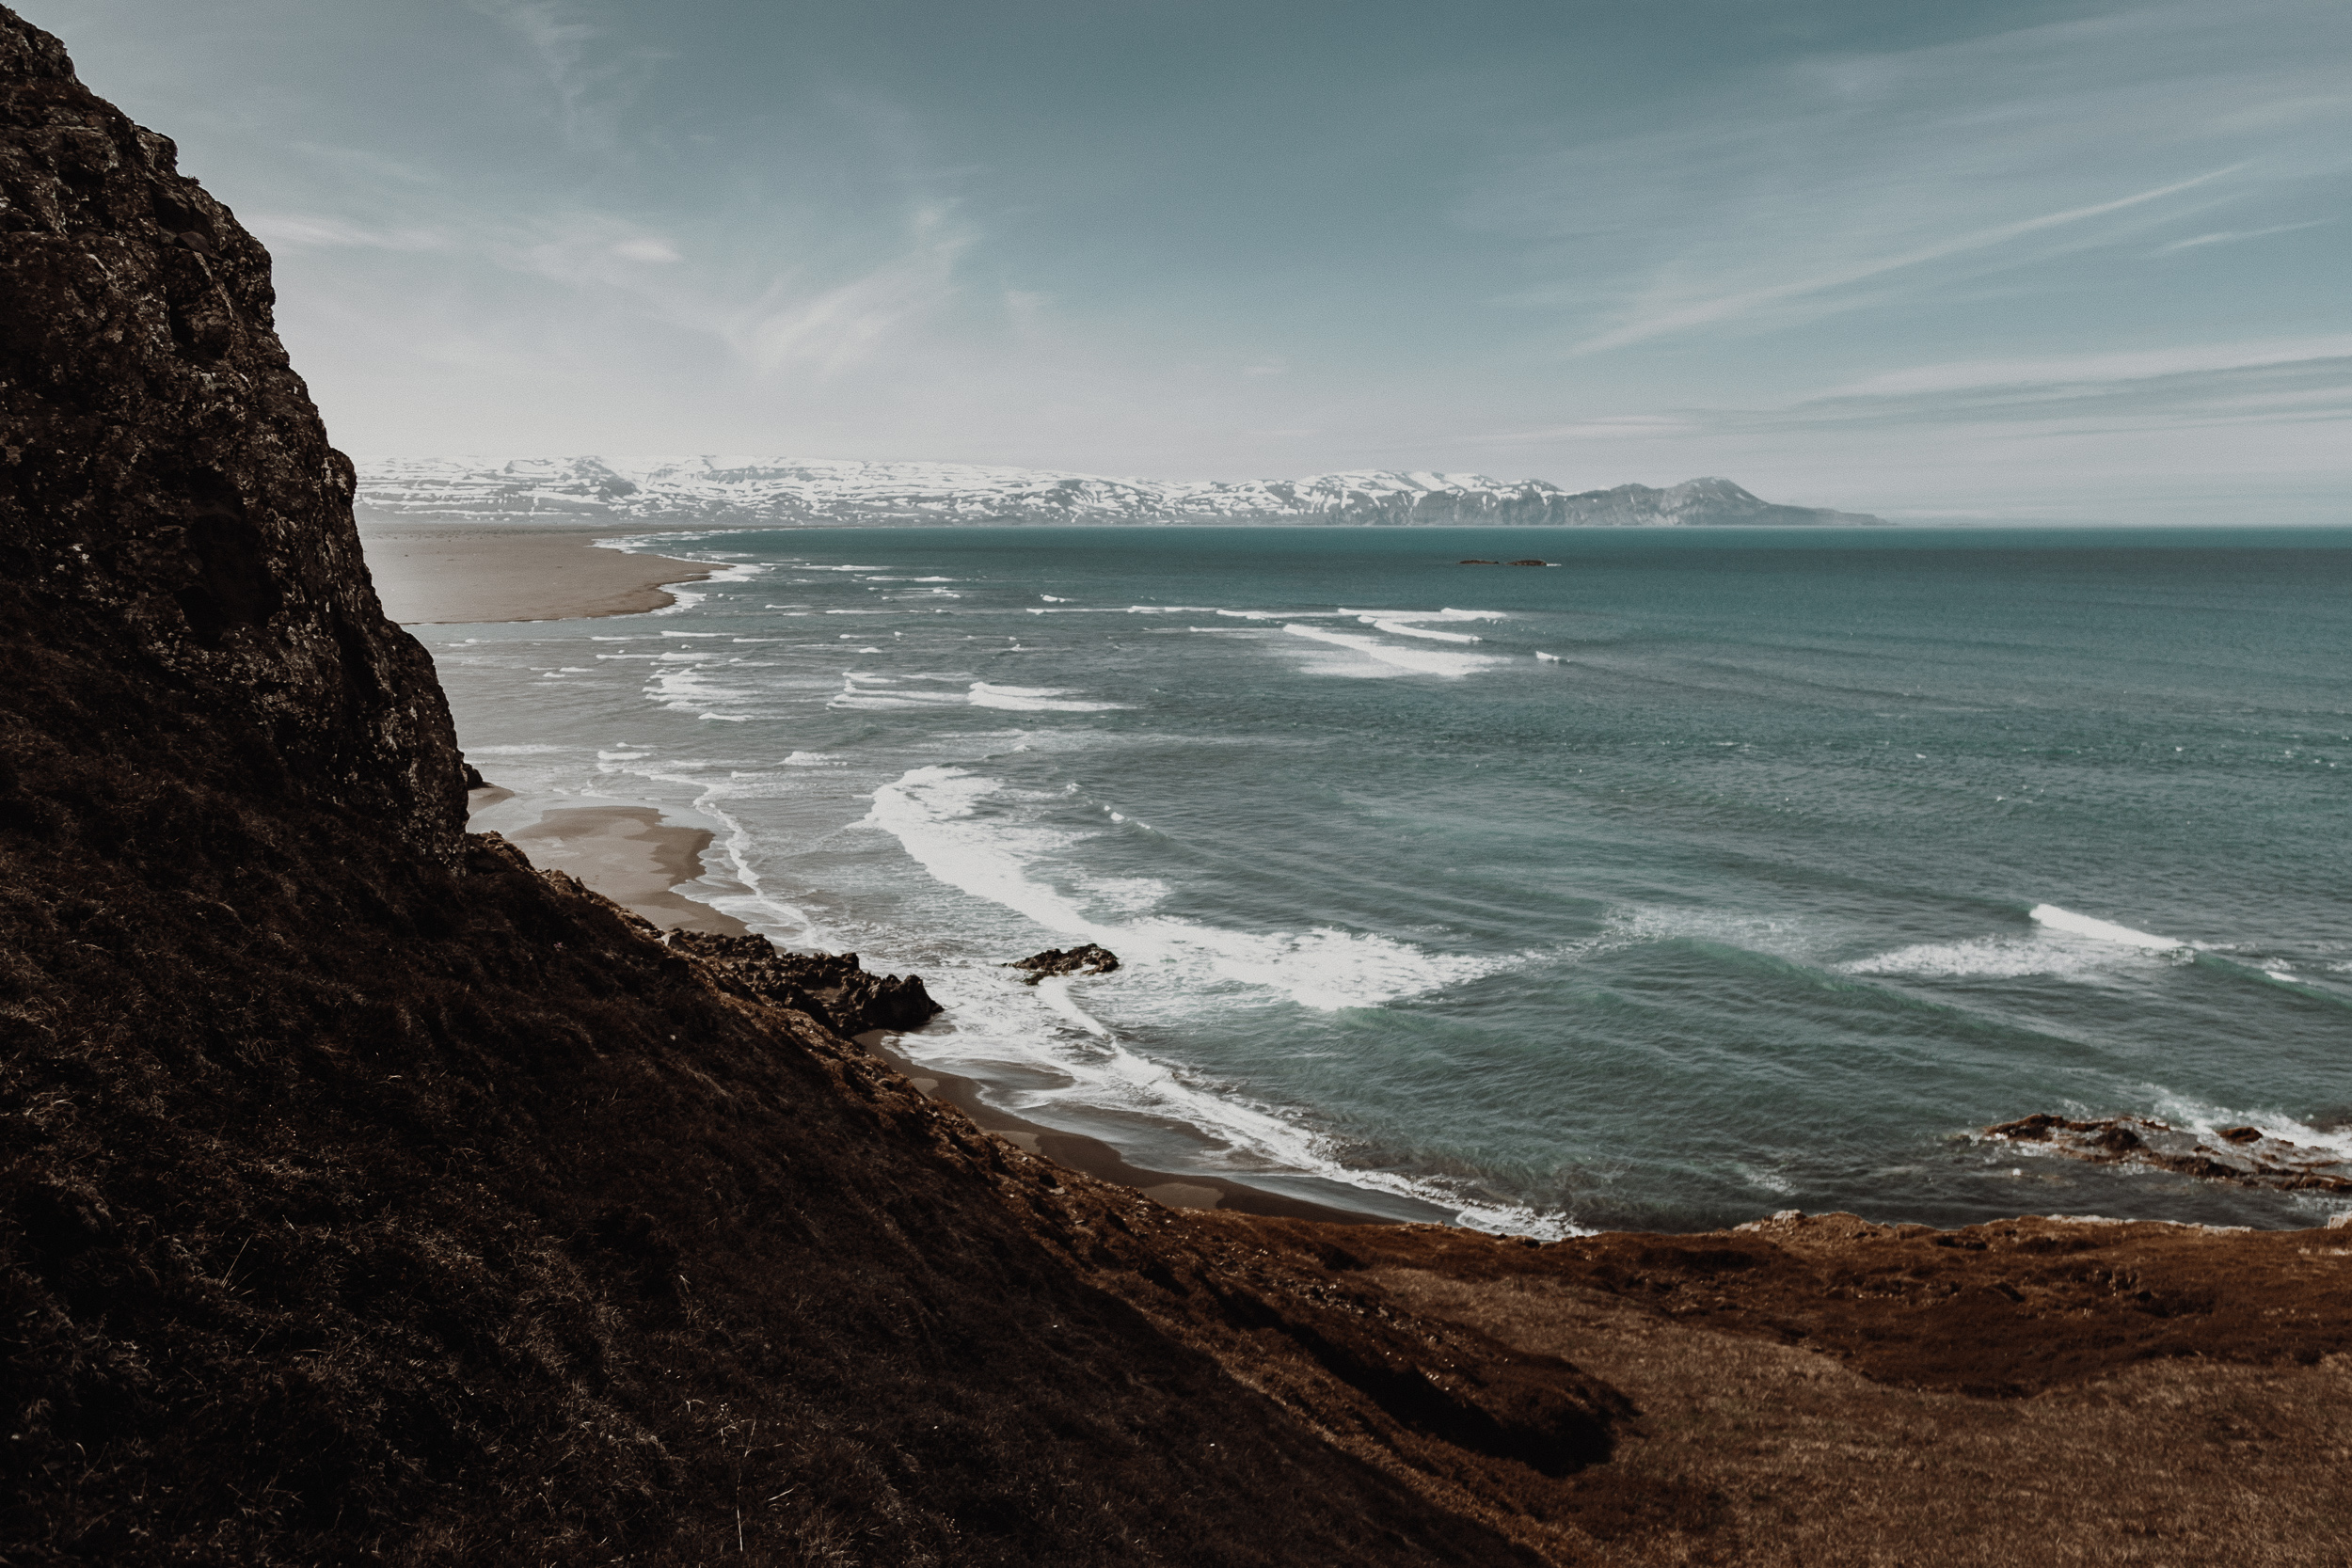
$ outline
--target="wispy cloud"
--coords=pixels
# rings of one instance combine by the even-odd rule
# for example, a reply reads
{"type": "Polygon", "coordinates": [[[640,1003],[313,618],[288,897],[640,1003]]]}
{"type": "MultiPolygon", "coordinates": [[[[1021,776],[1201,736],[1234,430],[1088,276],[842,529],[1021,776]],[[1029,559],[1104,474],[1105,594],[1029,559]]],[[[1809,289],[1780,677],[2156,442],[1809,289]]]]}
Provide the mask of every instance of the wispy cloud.
{"type": "Polygon", "coordinates": [[[765,374],[799,365],[831,376],[866,360],[895,332],[939,309],[957,292],[956,263],[975,236],[942,208],[925,207],[914,215],[908,243],[901,253],[845,282],[812,288],[789,274],[771,284],[758,300],[729,322],[723,333],[735,350],[765,374]]]}
{"type": "Polygon", "coordinates": [[[1848,287],[1899,271],[1974,252],[1989,251],[2018,240],[2127,210],[2184,193],[2237,171],[2234,167],[2216,170],[2118,198],[1963,232],[1894,254],[1867,258],[1823,273],[1704,299],[1640,317],[1573,345],[1572,353],[1590,354],[1756,313],[1767,308],[1848,287]]]}
{"type": "Polygon", "coordinates": [[[2153,351],[1927,365],[1885,373],[1770,407],[1682,409],[1492,432],[1470,439],[1506,449],[1575,440],[1688,442],[1711,436],[1909,427],[1949,430],[1988,426],[2045,435],[2184,430],[2246,423],[2352,422],[2352,332],[2308,338],[2187,346],[2153,351]]]}
{"type": "Polygon", "coordinates": [[[2332,220],[2322,219],[2295,223],[2274,225],[2251,230],[2217,231],[2173,241],[2157,247],[2154,254],[2161,255],[2211,245],[2233,244],[2283,233],[2294,232],[2323,226],[2332,220]]]}
{"type": "Polygon", "coordinates": [[[427,227],[379,228],[327,215],[273,213],[246,214],[244,224],[272,247],[324,247],[403,251],[425,251],[450,248],[453,242],[446,232],[427,227]]]}
{"type": "Polygon", "coordinates": [[[2235,8],[2161,4],[1888,55],[1836,54],[1763,71],[1667,130],[1595,141],[1567,137],[1548,151],[1504,159],[1457,215],[1470,229],[1519,238],[1534,279],[1501,301],[1560,313],[1569,351],[1589,355],[1669,338],[1722,337],[1796,325],[1858,309],[1932,304],[1996,271],[2010,289],[2033,286],[2034,266],[2131,242],[2140,246],[2201,216],[2205,231],[2235,237],[2291,227],[2242,221],[2286,196],[2352,170],[2352,98],[2340,86],[2344,56],[2352,51],[2352,12],[2321,0],[2249,0],[2235,8]],[[2241,221],[2223,227],[2209,216],[2227,209],[2241,221]]]}
{"type": "Polygon", "coordinates": [[[612,26],[597,18],[586,0],[467,0],[471,9],[506,28],[522,42],[554,96],[555,106],[566,139],[578,146],[608,148],[615,144],[617,116],[650,67],[663,57],[659,52],[616,45],[612,26]]]}

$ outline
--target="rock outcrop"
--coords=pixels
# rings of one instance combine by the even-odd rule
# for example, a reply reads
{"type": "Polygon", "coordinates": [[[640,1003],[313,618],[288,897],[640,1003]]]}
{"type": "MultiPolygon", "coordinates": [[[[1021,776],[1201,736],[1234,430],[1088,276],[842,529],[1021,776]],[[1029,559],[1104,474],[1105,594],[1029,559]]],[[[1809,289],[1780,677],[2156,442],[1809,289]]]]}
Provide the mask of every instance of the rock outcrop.
{"type": "Polygon", "coordinates": [[[1980,1137],[2028,1146],[2090,1163],[2146,1166],[2211,1180],[2276,1190],[2352,1193],[2352,1162],[2334,1149],[2301,1146],[2249,1126],[2222,1129],[2201,1135],[2150,1117],[2125,1117],[2075,1120],[2045,1113],[1982,1129],[1980,1137]]]}
{"type": "Polygon", "coordinates": [[[387,826],[414,849],[445,863],[455,853],[463,818],[460,764],[447,710],[423,649],[379,613],[352,519],[353,465],[335,450],[274,331],[267,256],[227,210],[176,168],[173,142],[138,126],[80,87],[57,40],[7,15],[0,22],[0,623],[40,634],[11,639],[6,679],[57,704],[41,725],[54,762],[82,756],[103,773],[112,733],[134,719],[165,721],[149,745],[229,757],[239,787],[262,799],[298,791],[387,826]]]}
{"type": "Polygon", "coordinates": [[[853,1037],[873,1030],[899,1032],[919,1028],[945,1009],[927,993],[919,975],[876,975],[864,970],[856,954],[788,954],[759,935],[732,936],[678,929],[667,935],[668,943],[703,960],[727,990],[769,1005],[804,1012],[842,1035],[853,1037]]]}
{"type": "Polygon", "coordinates": [[[1050,949],[1003,966],[1024,972],[1024,983],[1034,985],[1046,977],[1112,974],[1121,966],[1117,956],[1099,944],[1086,943],[1071,949],[1050,949]]]}

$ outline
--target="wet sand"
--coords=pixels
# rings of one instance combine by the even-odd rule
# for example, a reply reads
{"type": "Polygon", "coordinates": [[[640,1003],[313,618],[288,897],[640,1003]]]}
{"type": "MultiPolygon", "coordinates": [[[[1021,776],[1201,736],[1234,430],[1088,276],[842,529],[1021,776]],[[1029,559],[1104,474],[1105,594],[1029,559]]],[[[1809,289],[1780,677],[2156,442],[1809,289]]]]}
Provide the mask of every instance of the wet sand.
{"type": "Polygon", "coordinates": [[[730,915],[671,891],[703,875],[703,854],[713,839],[709,832],[663,823],[659,810],[642,807],[570,807],[546,813],[538,822],[506,835],[539,868],[561,870],[665,930],[675,927],[730,935],[748,935],[748,928],[730,915]]]}
{"type": "Polygon", "coordinates": [[[713,569],[706,563],[599,548],[594,541],[616,535],[613,526],[370,521],[362,517],[359,530],[368,566],[388,618],[402,624],[460,624],[580,618],[646,612],[675,602],[661,585],[704,580],[713,569]]]}
{"type": "Polygon", "coordinates": [[[982,1128],[1062,1166],[1105,1181],[1135,1188],[1169,1209],[1209,1210],[1352,1225],[1387,1225],[1398,1223],[1386,1218],[1279,1195],[1214,1175],[1165,1173],[1131,1165],[1111,1145],[1093,1137],[1054,1130],[990,1105],[980,1099],[977,1081],[918,1065],[888,1049],[884,1032],[875,1030],[856,1037],[858,1041],[910,1080],[927,1097],[954,1104],[982,1128]]]}

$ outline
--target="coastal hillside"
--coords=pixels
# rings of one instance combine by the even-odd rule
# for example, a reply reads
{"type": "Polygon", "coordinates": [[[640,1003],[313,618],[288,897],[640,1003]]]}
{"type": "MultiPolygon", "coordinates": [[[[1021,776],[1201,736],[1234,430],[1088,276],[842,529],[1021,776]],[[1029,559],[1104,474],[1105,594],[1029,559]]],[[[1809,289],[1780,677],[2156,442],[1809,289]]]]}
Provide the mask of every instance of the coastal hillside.
{"type": "Polygon", "coordinates": [[[1598,1235],[1544,1244],[1454,1229],[1183,1212],[1045,1160],[927,1091],[854,1038],[879,998],[918,1014],[913,984],[860,981],[850,960],[787,964],[750,937],[666,934],[499,837],[464,832],[466,769],[429,657],[380,613],[351,516],[355,483],[272,330],[268,258],[173,153],[81,85],[56,38],[0,8],[0,1563],[395,1562],[1193,1565],[1973,1562],[2341,1562],[2352,1491],[2352,1340],[2346,1234],[2026,1219],[1949,1231],[1790,1213],[1710,1236],[1598,1235]]]}
{"type": "Polygon", "coordinates": [[[1384,471],[1335,473],[1291,481],[1184,482],[1109,478],[1040,470],[931,463],[868,463],[729,457],[576,459],[374,459],[359,467],[359,500],[365,515],[390,519],[607,519],[654,523],[869,526],[981,524],[1233,524],[1448,526],[1865,526],[1882,523],[1878,516],[1765,502],[1727,479],[1699,479],[1662,489],[1637,484],[1573,493],[1537,480],[1505,483],[1478,474],[1384,471]]]}
{"type": "MultiPolygon", "coordinates": [[[[228,211],[174,168],[174,149],[85,90],[56,40],[0,9],[0,256],[9,302],[0,346],[6,474],[0,493],[0,1289],[8,1434],[0,1452],[0,1560],[16,1562],[392,1560],[936,1562],[1505,1562],[1518,1552],[1310,1431],[1081,1275],[1034,1235],[1060,1187],[1046,1167],[927,1101],[812,1017],[739,995],[617,909],[492,840],[461,837],[461,766],[428,660],[375,607],[350,517],[351,479],[273,333],[267,259],[228,211]]],[[[1562,1370],[1553,1404],[1602,1433],[1607,1413],[1562,1370]]]]}

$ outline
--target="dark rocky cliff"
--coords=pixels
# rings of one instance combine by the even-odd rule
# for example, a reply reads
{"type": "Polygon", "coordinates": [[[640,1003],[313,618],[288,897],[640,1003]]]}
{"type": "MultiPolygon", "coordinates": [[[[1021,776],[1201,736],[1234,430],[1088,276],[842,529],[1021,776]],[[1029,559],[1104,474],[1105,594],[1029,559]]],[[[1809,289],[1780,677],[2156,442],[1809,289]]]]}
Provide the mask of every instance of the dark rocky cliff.
{"type": "MultiPolygon", "coordinates": [[[[86,91],[55,39],[0,8],[0,1562],[613,1561],[1341,1563],[1523,1561],[1518,1550],[1305,1425],[1074,1265],[1120,1211],[1076,1203],[1053,1169],[933,1103],[818,1019],[679,948],[573,881],[461,830],[460,766],[428,658],[377,611],[349,518],[350,476],[271,332],[267,259],[227,211],[172,168],[172,148],[86,91]]],[[[1470,1422],[1493,1445],[1565,1432],[1570,1459],[1606,1447],[1608,1412],[1569,1370],[1537,1369],[1485,1410],[1475,1378],[1422,1396],[1401,1419],[1470,1422]]],[[[1410,1334],[1349,1361],[1345,1315],[1326,1317],[1335,1362],[1376,1380],[1412,1377],[1410,1334]]]]}
{"type": "Polygon", "coordinates": [[[45,726],[58,746],[101,754],[112,749],[113,683],[135,684],[146,695],[146,749],[188,752],[194,771],[262,799],[291,790],[371,816],[428,857],[454,854],[464,813],[453,728],[423,649],[383,619],[369,585],[351,515],[352,465],[335,450],[273,329],[268,258],[224,207],[175,168],[175,148],[86,91],[56,40],[0,10],[0,618],[13,629],[14,685],[49,689],[82,711],[45,726]]]}

